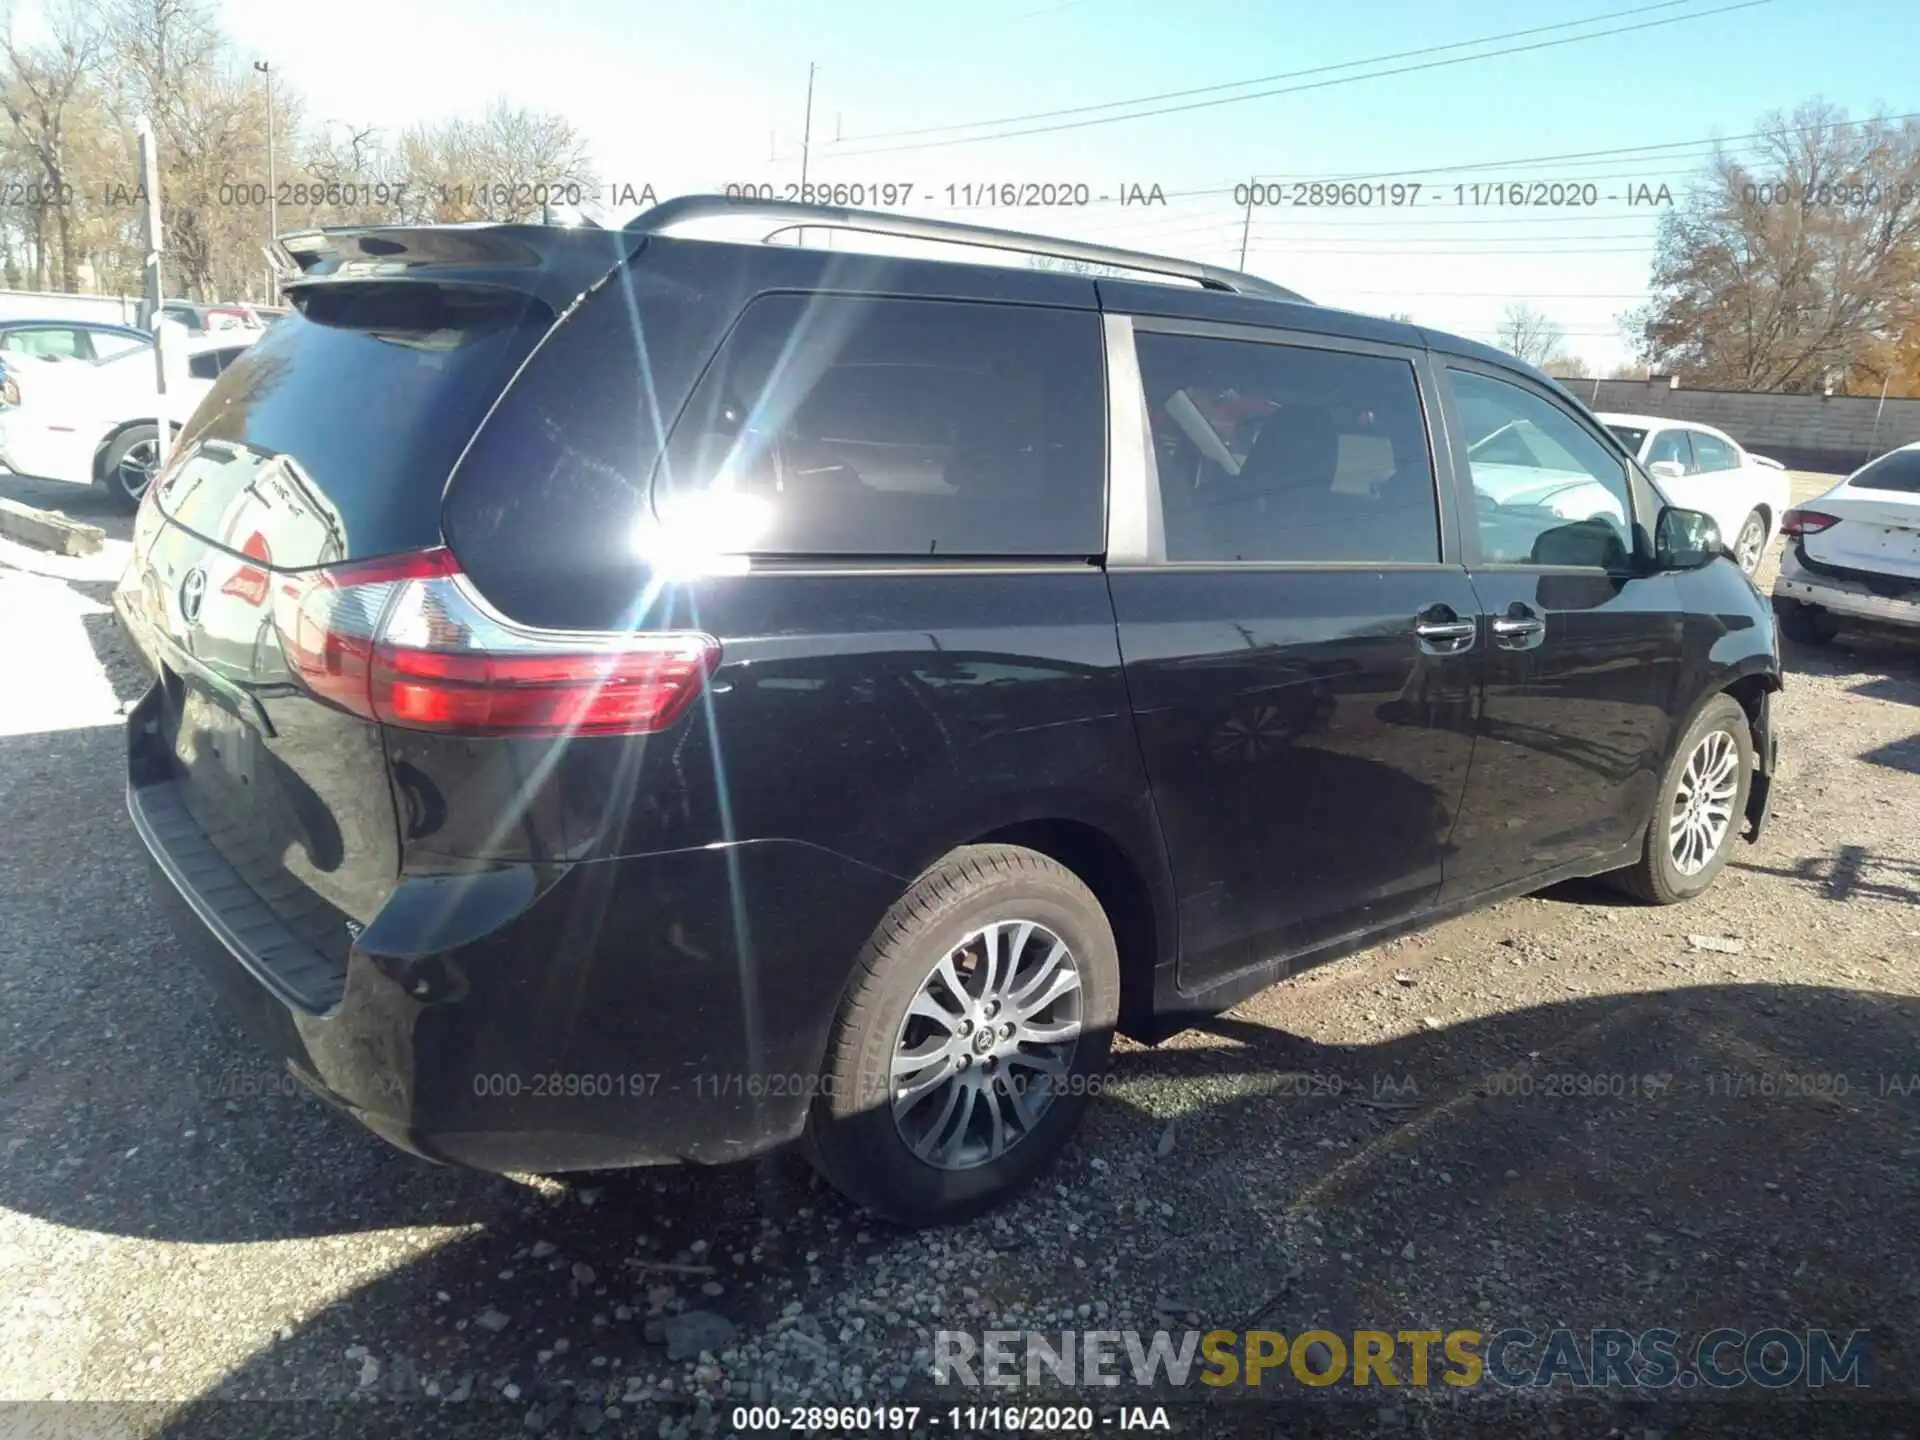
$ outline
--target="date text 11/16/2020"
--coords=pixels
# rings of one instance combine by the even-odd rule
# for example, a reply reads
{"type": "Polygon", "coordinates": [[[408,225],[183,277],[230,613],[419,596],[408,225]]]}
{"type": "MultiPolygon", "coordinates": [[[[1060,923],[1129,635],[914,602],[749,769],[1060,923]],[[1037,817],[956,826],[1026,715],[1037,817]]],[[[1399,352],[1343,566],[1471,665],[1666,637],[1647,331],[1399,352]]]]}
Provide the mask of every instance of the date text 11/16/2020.
{"type": "MultiPolygon", "coordinates": [[[[620,182],[598,185],[569,180],[539,182],[502,180],[457,182],[285,181],[271,186],[257,181],[224,182],[215,187],[210,198],[216,209],[277,209],[297,215],[302,210],[432,210],[448,206],[518,211],[534,207],[645,209],[659,203],[661,195],[651,182],[620,182]]],[[[0,208],[10,204],[72,204],[74,186],[56,187],[0,186],[0,208]]],[[[99,188],[98,203],[107,208],[145,205],[149,196],[143,184],[110,181],[99,188]]]]}

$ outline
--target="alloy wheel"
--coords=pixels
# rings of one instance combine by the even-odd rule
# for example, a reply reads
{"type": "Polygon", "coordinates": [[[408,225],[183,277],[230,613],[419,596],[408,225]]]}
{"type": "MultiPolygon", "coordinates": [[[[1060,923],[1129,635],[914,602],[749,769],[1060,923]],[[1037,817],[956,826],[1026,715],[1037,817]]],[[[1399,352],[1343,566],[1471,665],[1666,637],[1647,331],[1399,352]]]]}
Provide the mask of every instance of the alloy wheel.
{"type": "Polygon", "coordinates": [[[1743,571],[1752,574],[1758,567],[1765,544],[1766,526],[1758,514],[1749,516],[1736,541],[1735,550],[1736,559],[1743,571]]]}
{"type": "Polygon", "coordinates": [[[993,1162],[1032,1132],[1066,1085],[1082,1026],[1082,975],[1071,949],[1056,933],[1034,921],[1012,919],[993,922],[971,932],[939,961],[917,992],[897,1035],[891,1061],[892,1110],[897,1131],[914,1156],[937,1168],[955,1171],[993,1162]]]}
{"type": "Polygon", "coordinates": [[[143,496],[158,466],[159,450],[157,440],[142,440],[136,442],[127,449],[116,470],[117,483],[129,498],[137,500],[143,496]]]}
{"type": "Polygon", "coordinates": [[[1740,757],[1733,735],[1716,729],[1701,739],[1688,759],[1675,794],[1669,829],[1669,846],[1672,859],[1682,875],[1693,876],[1703,870],[1719,850],[1733,819],[1733,803],[1738,792],[1740,757]]]}

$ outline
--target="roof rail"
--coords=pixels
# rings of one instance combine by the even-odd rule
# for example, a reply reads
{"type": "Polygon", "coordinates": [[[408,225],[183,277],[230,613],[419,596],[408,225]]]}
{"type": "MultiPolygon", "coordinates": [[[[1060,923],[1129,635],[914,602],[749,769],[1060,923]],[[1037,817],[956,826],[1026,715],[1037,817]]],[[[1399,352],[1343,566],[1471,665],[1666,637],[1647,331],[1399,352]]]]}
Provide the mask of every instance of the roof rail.
{"type": "Polygon", "coordinates": [[[685,195],[666,200],[641,213],[622,227],[629,232],[665,235],[672,226],[721,216],[775,221],[767,236],[802,227],[839,229],[1004,250],[1111,266],[1190,280],[1210,290],[1306,303],[1305,297],[1272,282],[1238,271],[1187,260],[1052,237],[956,222],[824,205],[717,195],[685,195]]]}

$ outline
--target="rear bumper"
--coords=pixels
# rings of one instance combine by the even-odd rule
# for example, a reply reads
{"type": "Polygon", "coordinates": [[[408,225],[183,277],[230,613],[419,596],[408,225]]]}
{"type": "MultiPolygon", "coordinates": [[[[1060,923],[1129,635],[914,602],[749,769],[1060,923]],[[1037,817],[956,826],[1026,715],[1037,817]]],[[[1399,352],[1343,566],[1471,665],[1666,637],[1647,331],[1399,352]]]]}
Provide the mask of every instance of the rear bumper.
{"type": "Polygon", "coordinates": [[[714,1164],[776,1149],[797,1137],[814,1094],[830,1024],[860,947],[903,885],[898,879],[810,844],[767,840],[576,864],[497,866],[451,875],[405,878],[351,947],[345,970],[329,989],[293,938],[170,817],[168,784],[135,759],[129,775],[128,808],[154,863],[154,884],[181,943],[209,974],[226,1008],[278,1065],[393,1144],[425,1158],[487,1170],[541,1173],[683,1161],[714,1164]]]}
{"type": "Polygon", "coordinates": [[[1836,614],[1864,621],[1920,628],[1920,583],[1906,593],[1881,594],[1862,581],[1817,572],[1795,562],[1791,545],[1782,558],[1780,573],[1772,589],[1777,608],[1780,602],[1813,605],[1836,614]]]}

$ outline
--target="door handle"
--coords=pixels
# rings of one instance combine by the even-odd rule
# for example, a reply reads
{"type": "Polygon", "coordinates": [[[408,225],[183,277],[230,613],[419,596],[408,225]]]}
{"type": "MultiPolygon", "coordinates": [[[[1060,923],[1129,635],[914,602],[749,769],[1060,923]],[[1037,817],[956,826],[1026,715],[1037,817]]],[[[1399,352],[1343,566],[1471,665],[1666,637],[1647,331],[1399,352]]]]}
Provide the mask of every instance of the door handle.
{"type": "Polygon", "coordinates": [[[1517,601],[1506,615],[1493,618],[1490,627],[1497,643],[1505,648],[1518,649],[1531,649],[1542,642],[1545,632],[1545,620],[1517,601]]]}
{"type": "Polygon", "coordinates": [[[1435,607],[1416,619],[1414,630],[1421,648],[1429,653],[1443,655],[1462,653],[1471,648],[1478,627],[1475,620],[1457,618],[1451,610],[1444,607],[1435,607]]]}

